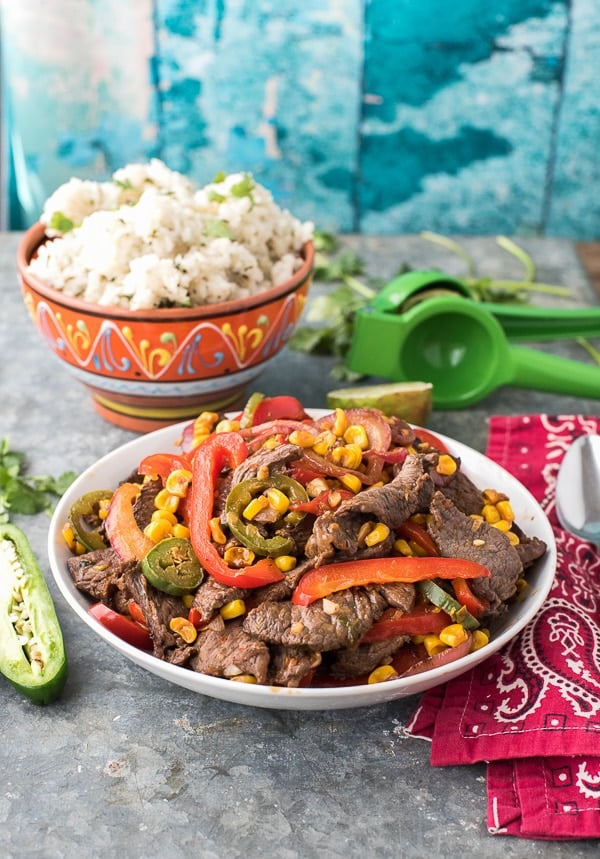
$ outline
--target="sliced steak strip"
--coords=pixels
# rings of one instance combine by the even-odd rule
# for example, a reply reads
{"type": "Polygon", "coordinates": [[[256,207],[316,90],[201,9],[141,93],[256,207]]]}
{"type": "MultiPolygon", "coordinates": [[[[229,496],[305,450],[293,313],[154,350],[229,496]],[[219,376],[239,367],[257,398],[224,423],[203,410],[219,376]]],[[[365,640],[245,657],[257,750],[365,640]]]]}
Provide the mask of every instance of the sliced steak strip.
{"type": "Polygon", "coordinates": [[[234,470],[232,478],[231,487],[247,479],[258,477],[262,479],[268,475],[282,470],[288,462],[298,459],[302,456],[303,450],[299,446],[285,442],[270,450],[260,449],[251,455],[234,470]]]}
{"type": "Polygon", "coordinates": [[[374,589],[353,588],[333,594],[325,600],[319,600],[305,607],[286,602],[270,602],[262,603],[247,614],[243,622],[244,629],[250,634],[269,643],[290,646],[299,646],[320,652],[349,647],[356,643],[382,613],[386,606],[384,598],[374,589]]]}
{"type": "Polygon", "coordinates": [[[109,607],[115,608],[115,601],[122,602],[119,598],[121,594],[127,587],[129,574],[138,566],[136,561],[122,561],[113,549],[108,548],[89,552],[79,556],[72,556],[67,559],[67,566],[76,588],[96,600],[104,602],[109,607]]]}
{"type": "Polygon", "coordinates": [[[235,599],[245,599],[249,592],[248,590],[225,585],[220,583],[210,576],[207,576],[195,592],[192,605],[200,614],[203,623],[209,622],[223,606],[235,599]]]}
{"type": "Polygon", "coordinates": [[[153,655],[161,659],[179,664],[184,664],[194,651],[175,633],[170,630],[169,623],[175,617],[187,617],[188,613],[181,598],[165,594],[154,588],[147,580],[141,571],[136,571],[131,575],[130,584],[133,597],[138,604],[145,618],[153,644],[153,655]],[[186,656],[183,660],[180,651],[186,656]]]}
{"type": "Polygon", "coordinates": [[[477,488],[466,474],[459,470],[453,476],[452,480],[446,485],[441,490],[446,497],[449,498],[460,511],[468,515],[480,515],[484,502],[483,492],[477,488]]]}
{"type": "MultiPolygon", "coordinates": [[[[369,488],[343,503],[334,511],[324,513],[316,519],[311,537],[306,544],[306,555],[315,559],[316,566],[332,556],[336,550],[355,556],[359,549],[358,535],[362,525],[368,521],[384,522],[393,530],[416,512],[427,510],[435,487],[426,469],[428,464],[427,456],[409,455],[395,477],[388,484],[369,488]]],[[[389,554],[390,547],[386,542],[377,547],[379,556],[389,554]]]]}
{"type": "Polygon", "coordinates": [[[525,570],[538,559],[544,555],[547,549],[547,544],[542,540],[537,537],[525,535],[517,524],[513,522],[512,530],[519,536],[520,542],[515,547],[525,570]]]}
{"type": "Polygon", "coordinates": [[[321,654],[316,652],[297,647],[272,646],[268,680],[270,684],[279,686],[296,687],[320,665],[322,660],[321,654]]]}
{"type": "Polygon", "coordinates": [[[400,582],[376,586],[376,588],[386,601],[389,606],[401,610],[405,613],[409,613],[414,608],[415,600],[415,585],[408,583],[398,583],[400,582]]]}
{"type": "Polygon", "coordinates": [[[368,674],[380,665],[388,663],[395,652],[410,640],[410,636],[402,635],[381,641],[373,642],[349,649],[336,652],[333,656],[330,666],[331,674],[338,679],[357,677],[368,674]]]}
{"type": "Polygon", "coordinates": [[[524,569],[519,554],[509,541],[505,534],[482,520],[474,519],[458,510],[450,499],[446,498],[441,492],[436,492],[430,505],[431,518],[428,523],[428,531],[435,543],[441,556],[464,558],[487,566],[492,574],[492,578],[481,578],[469,580],[474,593],[490,602],[490,609],[493,614],[503,602],[511,598],[516,593],[516,582],[524,569]]]}
{"type": "Polygon", "coordinates": [[[144,482],[141,487],[140,493],[134,503],[133,508],[134,516],[139,527],[142,531],[149,523],[153,513],[156,509],[154,503],[156,496],[163,487],[161,478],[155,478],[144,482]]]}
{"type": "Polygon", "coordinates": [[[266,644],[250,636],[243,629],[240,621],[230,621],[221,631],[209,628],[201,632],[197,640],[197,651],[190,661],[189,666],[197,672],[213,676],[229,678],[245,674],[253,675],[259,684],[267,683],[267,675],[270,658],[270,653],[266,644]]]}

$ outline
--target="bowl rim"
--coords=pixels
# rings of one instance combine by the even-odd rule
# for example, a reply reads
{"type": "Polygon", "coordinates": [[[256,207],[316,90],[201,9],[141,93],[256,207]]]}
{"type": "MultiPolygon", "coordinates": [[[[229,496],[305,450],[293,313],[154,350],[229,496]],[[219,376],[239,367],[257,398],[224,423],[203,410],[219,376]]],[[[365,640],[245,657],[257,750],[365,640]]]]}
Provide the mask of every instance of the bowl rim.
{"type": "Polygon", "coordinates": [[[315,248],[313,240],[307,240],[302,249],[303,263],[290,279],[250,296],[229,301],[190,307],[150,308],[135,310],[112,305],[103,305],[67,295],[60,290],[48,285],[28,270],[29,262],[39,247],[46,241],[52,241],[51,237],[46,236],[45,225],[41,222],[37,222],[26,230],[19,243],[17,250],[17,269],[23,284],[47,300],[78,312],[91,315],[115,318],[133,321],[168,321],[207,318],[230,315],[254,309],[277,300],[297,290],[309,277],[314,265],[315,248]]]}

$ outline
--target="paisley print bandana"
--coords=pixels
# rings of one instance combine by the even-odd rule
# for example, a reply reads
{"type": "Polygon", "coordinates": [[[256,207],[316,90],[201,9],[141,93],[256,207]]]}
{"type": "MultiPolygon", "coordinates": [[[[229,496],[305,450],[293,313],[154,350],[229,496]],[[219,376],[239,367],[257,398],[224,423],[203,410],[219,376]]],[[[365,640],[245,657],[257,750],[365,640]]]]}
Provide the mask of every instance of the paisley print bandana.
{"type": "Polygon", "coordinates": [[[583,434],[600,432],[600,417],[535,415],[530,416],[492,417],[486,454],[516,476],[534,495],[547,515],[555,533],[558,558],[554,584],[543,608],[511,643],[470,672],[425,694],[405,730],[408,735],[431,739],[431,764],[437,766],[487,762],[488,829],[491,834],[555,840],[600,837],[600,556],[596,547],[562,530],[555,513],[555,486],[560,463],[572,440],[583,434]]]}

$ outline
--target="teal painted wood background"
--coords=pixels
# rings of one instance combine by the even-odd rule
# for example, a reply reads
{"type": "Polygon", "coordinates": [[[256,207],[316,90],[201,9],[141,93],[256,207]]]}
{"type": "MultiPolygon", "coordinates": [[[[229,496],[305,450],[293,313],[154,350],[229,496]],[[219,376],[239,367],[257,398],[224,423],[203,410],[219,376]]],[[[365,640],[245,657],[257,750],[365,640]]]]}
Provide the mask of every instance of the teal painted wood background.
{"type": "Polygon", "coordinates": [[[248,170],[272,191],[280,203],[325,230],[382,234],[429,229],[447,233],[553,235],[582,239],[600,239],[600,0],[385,0],[138,0],[129,4],[118,0],[3,0],[1,22],[4,94],[5,167],[10,166],[10,225],[18,228],[36,220],[46,195],[70,177],[104,178],[127,162],[157,157],[202,184],[218,171],[248,170]]]}

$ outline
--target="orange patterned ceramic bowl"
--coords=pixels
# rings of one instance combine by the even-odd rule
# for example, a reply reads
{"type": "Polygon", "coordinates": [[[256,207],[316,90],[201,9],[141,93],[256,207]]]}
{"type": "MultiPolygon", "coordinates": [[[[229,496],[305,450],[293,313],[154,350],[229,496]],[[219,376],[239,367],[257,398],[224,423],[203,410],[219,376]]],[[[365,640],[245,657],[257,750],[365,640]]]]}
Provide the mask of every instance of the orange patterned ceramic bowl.
{"type": "Polygon", "coordinates": [[[25,233],[18,250],[17,265],[24,299],[32,319],[55,355],[90,392],[95,408],[108,421],[135,432],[145,432],[194,417],[202,410],[219,411],[237,407],[248,393],[248,388],[283,347],[297,326],[312,277],[314,248],[310,241],[305,245],[303,264],[291,279],[248,298],[197,307],[131,311],[120,307],[106,307],[73,298],[45,284],[28,272],[28,264],[45,237],[43,224],[36,224],[25,233]]]}

